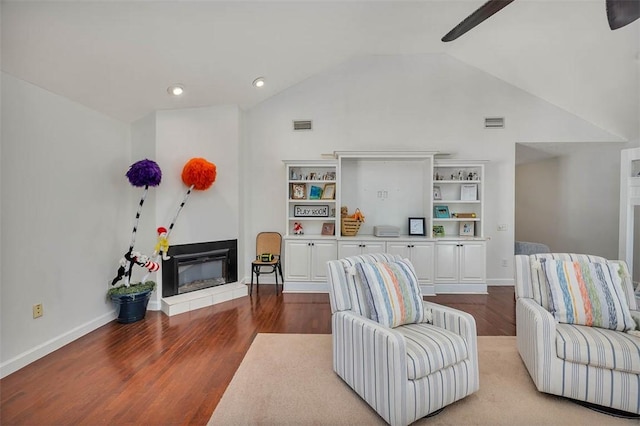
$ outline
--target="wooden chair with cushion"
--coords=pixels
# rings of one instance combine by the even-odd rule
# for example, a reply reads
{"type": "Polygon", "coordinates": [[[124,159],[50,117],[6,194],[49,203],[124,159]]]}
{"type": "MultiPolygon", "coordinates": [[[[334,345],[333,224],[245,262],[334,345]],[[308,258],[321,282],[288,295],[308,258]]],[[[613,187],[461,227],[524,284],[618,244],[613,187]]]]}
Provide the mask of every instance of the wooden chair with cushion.
{"type": "Polygon", "coordinates": [[[280,233],[274,232],[260,232],[256,238],[256,257],[252,264],[252,271],[250,287],[250,295],[252,292],[254,273],[256,277],[256,285],[259,286],[259,275],[265,274],[275,273],[276,293],[278,292],[278,273],[284,285],[281,262],[281,253],[282,237],[280,233]]]}

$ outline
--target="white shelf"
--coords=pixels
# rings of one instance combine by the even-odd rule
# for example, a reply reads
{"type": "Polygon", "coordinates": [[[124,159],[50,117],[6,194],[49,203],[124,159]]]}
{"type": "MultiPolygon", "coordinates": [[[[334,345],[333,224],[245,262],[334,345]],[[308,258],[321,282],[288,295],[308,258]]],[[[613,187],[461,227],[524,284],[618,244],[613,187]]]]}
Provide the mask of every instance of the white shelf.
{"type": "Polygon", "coordinates": [[[317,204],[335,203],[335,199],[290,199],[287,201],[294,203],[317,204]]]}
{"type": "Polygon", "coordinates": [[[315,183],[319,184],[334,183],[337,181],[333,180],[303,180],[297,179],[295,180],[289,180],[290,183],[315,183]]]}
{"type": "Polygon", "coordinates": [[[337,219],[334,217],[295,217],[291,216],[287,219],[290,221],[322,221],[326,222],[330,221],[334,221],[337,219]]]}
{"type": "Polygon", "coordinates": [[[432,200],[434,201],[434,205],[445,204],[449,203],[449,204],[453,203],[460,204],[478,204],[482,202],[479,200],[457,200],[451,199],[449,200],[432,200]]]}
{"type": "Polygon", "coordinates": [[[470,221],[474,221],[478,222],[482,219],[477,217],[475,218],[433,218],[434,223],[435,222],[451,222],[470,221]]]}
{"type": "Polygon", "coordinates": [[[433,180],[433,183],[436,187],[439,183],[450,184],[461,184],[478,183],[482,183],[482,181],[480,180],[433,180]]]}

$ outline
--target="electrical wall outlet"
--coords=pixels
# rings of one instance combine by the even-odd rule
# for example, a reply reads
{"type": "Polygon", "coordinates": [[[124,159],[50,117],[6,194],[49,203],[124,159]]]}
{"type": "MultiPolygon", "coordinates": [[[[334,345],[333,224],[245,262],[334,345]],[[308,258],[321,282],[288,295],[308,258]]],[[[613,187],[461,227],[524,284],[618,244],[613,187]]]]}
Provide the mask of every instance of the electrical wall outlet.
{"type": "Polygon", "coordinates": [[[33,305],[33,319],[38,318],[43,316],[43,307],[42,303],[37,304],[33,305]]]}
{"type": "Polygon", "coordinates": [[[503,258],[501,262],[501,266],[504,267],[508,267],[509,265],[508,259],[504,258],[503,258]]]}
{"type": "Polygon", "coordinates": [[[507,224],[499,224],[497,228],[498,231],[507,231],[507,224]]]}

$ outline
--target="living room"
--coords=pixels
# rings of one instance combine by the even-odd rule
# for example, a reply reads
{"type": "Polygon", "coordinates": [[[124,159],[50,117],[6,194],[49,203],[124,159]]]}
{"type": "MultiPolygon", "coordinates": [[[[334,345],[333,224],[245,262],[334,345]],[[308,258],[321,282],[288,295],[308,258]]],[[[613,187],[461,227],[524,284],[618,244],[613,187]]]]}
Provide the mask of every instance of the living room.
{"type": "MultiPolygon", "coordinates": [[[[137,244],[150,250],[156,242],[155,228],[167,225],[186,190],[179,176],[183,166],[191,157],[204,157],[218,166],[218,176],[211,190],[192,193],[171,234],[171,245],[210,240],[237,239],[239,277],[248,280],[258,232],[270,229],[284,233],[285,175],[283,160],[319,159],[336,151],[437,151],[457,159],[486,161],[487,285],[513,286],[513,244],[519,235],[533,240],[537,232],[518,223],[517,189],[525,187],[547,212],[569,216],[574,226],[556,230],[552,248],[617,258],[620,149],[640,146],[638,54],[638,23],[613,32],[595,22],[605,14],[601,3],[580,2],[582,21],[566,33],[557,17],[570,12],[572,2],[557,2],[553,19],[530,2],[522,1],[522,6],[486,22],[457,45],[422,50],[411,31],[428,26],[435,43],[458,18],[478,5],[454,5],[450,22],[436,23],[437,3],[405,5],[400,10],[379,2],[375,21],[365,27],[373,31],[377,49],[348,50],[337,22],[325,49],[346,49],[312,69],[310,62],[284,84],[266,65],[238,71],[247,83],[235,100],[206,102],[197,91],[222,91],[240,84],[236,79],[217,81],[202,89],[181,74],[185,70],[137,69],[124,87],[132,90],[145,79],[156,80],[154,73],[173,76],[144,101],[154,108],[134,110],[110,80],[117,69],[128,69],[125,58],[150,51],[163,52],[167,34],[154,43],[154,31],[145,32],[141,51],[134,49],[136,16],[141,26],[161,15],[170,22],[161,6],[127,4],[123,13],[116,4],[2,2],[2,36],[2,373],[2,377],[113,320],[113,305],[103,297],[129,243],[133,217],[140,195],[123,177],[132,162],[152,157],[164,171],[161,186],[151,189],[142,212],[137,244]],[[580,194],[580,199],[554,198],[554,204],[540,198],[550,191],[517,178],[516,151],[522,147],[554,145],[577,143],[577,152],[565,151],[571,160],[570,194],[580,194]],[[96,74],[87,86],[112,93],[111,103],[99,109],[69,85],[86,79],[87,68],[96,74]],[[387,15],[401,35],[386,47],[380,19],[387,15]],[[185,99],[167,99],[166,86],[180,81],[185,85],[185,99]],[[61,67],[65,57],[92,65],[73,73],[61,67]],[[292,131],[292,120],[313,120],[312,132],[292,131]],[[486,117],[505,117],[504,129],[484,129],[486,117]],[[68,47],[44,43],[50,32],[71,43],[68,47]],[[266,74],[265,92],[250,86],[254,77],[266,74]],[[32,319],[32,304],[43,303],[44,317],[32,319]],[[529,16],[522,31],[512,28],[518,17],[529,16]],[[105,40],[89,28],[105,29],[113,24],[105,40]],[[431,16],[426,24],[415,18],[419,11],[431,16]],[[134,38],[117,39],[117,30],[134,38]],[[56,21],[70,32],[68,41],[56,21]],[[508,36],[493,34],[500,27],[508,36]],[[550,38],[537,40],[542,31],[550,38]]],[[[310,2],[309,9],[282,10],[282,3],[271,12],[267,2],[258,9],[279,23],[319,12],[318,28],[338,11],[353,19],[375,11],[360,9],[336,10],[310,2]]],[[[186,7],[183,44],[190,41],[186,29],[195,22],[207,28],[196,16],[210,15],[223,22],[224,11],[214,4],[186,7]]],[[[295,69],[295,52],[288,41],[271,51],[277,61],[286,61],[295,69]]],[[[201,39],[215,40],[218,33],[192,36],[191,41],[205,53],[208,47],[201,39]]],[[[181,67],[199,69],[222,66],[221,60],[181,67]]],[[[160,310],[161,296],[155,293],[149,306],[160,310]]],[[[307,44],[322,44],[322,31],[314,26],[317,36],[307,44]]],[[[312,53],[322,59],[322,48],[315,46],[312,53]]],[[[555,225],[561,222],[552,216],[544,219],[555,225]]],[[[300,27],[286,32],[293,39],[300,27]]],[[[238,17],[247,10],[235,5],[238,17]]]]}

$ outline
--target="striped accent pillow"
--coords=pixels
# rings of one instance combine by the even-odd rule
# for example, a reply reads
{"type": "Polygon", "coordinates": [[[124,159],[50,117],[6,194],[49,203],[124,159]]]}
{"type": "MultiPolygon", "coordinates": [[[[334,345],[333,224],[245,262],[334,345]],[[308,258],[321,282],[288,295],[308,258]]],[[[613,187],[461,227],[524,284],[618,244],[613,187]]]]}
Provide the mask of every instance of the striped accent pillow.
{"type": "Polygon", "coordinates": [[[549,295],[550,311],[558,322],[563,323],[590,326],[621,331],[627,331],[636,328],[623,292],[619,273],[619,265],[612,263],[595,263],[540,259],[547,279],[549,295]]]}
{"type": "Polygon", "coordinates": [[[395,327],[405,324],[424,322],[424,311],[421,294],[417,278],[411,264],[406,259],[390,262],[360,263],[355,265],[357,274],[363,285],[369,305],[371,319],[383,325],[390,327],[395,327]]]}

